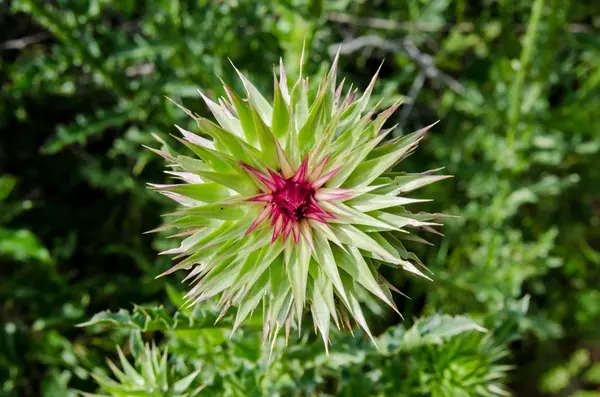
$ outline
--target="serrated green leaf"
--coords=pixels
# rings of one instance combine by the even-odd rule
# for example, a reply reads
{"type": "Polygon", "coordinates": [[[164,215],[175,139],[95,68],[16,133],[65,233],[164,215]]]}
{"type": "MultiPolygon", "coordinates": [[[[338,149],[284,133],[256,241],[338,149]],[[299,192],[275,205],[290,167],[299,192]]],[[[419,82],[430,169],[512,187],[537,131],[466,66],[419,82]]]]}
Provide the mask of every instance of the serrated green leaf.
{"type": "Polygon", "coordinates": [[[435,315],[418,321],[405,333],[401,347],[401,350],[408,351],[412,350],[418,347],[426,345],[441,344],[443,340],[469,331],[487,332],[484,328],[480,326],[472,320],[463,316],[435,315]]]}
{"type": "MultiPolygon", "coordinates": [[[[178,311],[174,315],[170,315],[163,306],[136,306],[131,312],[121,308],[118,312],[105,311],[95,314],[91,319],[84,323],[78,324],[79,327],[98,326],[113,328],[139,330],[143,332],[152,331],[183,330],[194,330],[208,328],[215,328],[214,324],[218,316],[217,312],[196,306],[193,310],[184,312],[178,311]]],[[[228,322],[224,321],[218,327],[226,326],[228,322]]]]}

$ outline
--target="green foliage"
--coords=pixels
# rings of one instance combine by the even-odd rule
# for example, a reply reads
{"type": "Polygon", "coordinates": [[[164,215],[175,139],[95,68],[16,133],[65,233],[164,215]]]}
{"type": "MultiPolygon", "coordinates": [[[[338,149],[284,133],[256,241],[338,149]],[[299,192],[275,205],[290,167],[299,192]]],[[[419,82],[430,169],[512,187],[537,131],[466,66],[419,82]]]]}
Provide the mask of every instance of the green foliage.
{"type": "MultiPolygon", "coordinates": [[[[228,339],[230,329],[218,328],[173,329],[167,319],[160,330],[168,335],[165,349],[171,351],[170,368],[202,379],[204,391],[207,395],[238,396],[257,395],[318,395],[373,396],[378,395],[418,396],[422,395],[443,396],[501,396],[507,394],[502,385],[510,367],[499,363],[508,353],[504,347],[497,345],[487,331],[468,318],[460,316],[433,315],[418,321],[408,330],[401,325],[392,326],[376,339],[377,349],[366,337],[352,337],[339,331],[332,334],[332,348],[327,356],[318,338],[307,335],[286,345],[279,341],[273,350],[260,343],[258,330],[252,332],[245,328],[228,339]]],[[[131,336],[129,348],[142,370],[135,373],[123,375],[113,369],[120,386],[101,375],[93,375],[100,385],[114,396],[121,396],[117,390],[132,390],[134,384],[138,390],[162,389],[144,373],[156,373],[155,365],[164,363],[158,358],[149,361],[148,354],[159,355],[154,349],[145,353],[135,353],[141,346],[140,332],[135,331],[131,336]]],[[[128,324],[130,320],[123,318],[118,322],[111,321],[112,326],[120,328],[128,324]]],[[[123,353],[118,349],[119,358],[125,368],[123,353]]]]}
{"type": "MultiPolygon", "coordinates": [[[[522,396],[597,394],[600,303],[600,125],[597,118],[600,107],[600,24],[596,2],[546,0],[473,2],[462,0],[291,1],[103,0],[0,0],[0,376],[0,396],[77,396],[76,389],[94,394],[98,385],[90,374],[107,373],[106,358],[116,358],[116,344],[129,356],[125,341],[133,329],[169,352],[169,367],[176,381],[200,368],[194,389],[206,385],[199,395],[483,395],[507,389],[522,396]],[[441,120],[422,142],[418,153],[407,158],[395,171],[410,173],[441,166],[455,178],[423,188],[422,197],[436,197],[425,209],[459,216],[444,220],[444,239],[431,239],[436,247],[406,244],[433,272],[434,283],[418,281],[382,268],[383,277],[413,299],[394,299],[405,320],[363,295],[366,316],[381,350],[377,351],[362,334],[333,333],[329,357],[315,335],[291,331],[288,348],[280,337],[270,358],[253,323],[260,323],[261,310],[229,340],[231,318],[225,316],[214,326],[212,305],[179,313],[182,292],[154,278],[171,266],[168,259],[155,253],[176,247],[179,242],[142,234],[162,223],[158,214],[173,210],[169,201],[146,189],[143,181],[171,181],[162,174],[162,162],[141,145],[153,145],[152,132],[165,140],[175,124],[193,130],[185,115],[163,97],[171,97],[196,113],[209,117],[196,88],[215,98],[224,94],[216,74],[229,82],[237,79],[228,57],[264,92],[272,92],[272,66],[283,56],[291,75],[297,76],[303,39],[311,52],[304,74],[323,76],[339,43],[343,42],[340,74],[363,90],[382,59],[386,58],[371,99],[389,107],[404,94],[408,98],[389,124],[398,123],[397,136],[441,120]],[[427,324],[459,329],[466,332],[435,336],[427,324]],[[466,316],[490,331],[485,334],[471,328],[466,316]],[[447,317],[433,313],[461,314],[466,317],[447,317]],[[93,318],[96,325],[77,327],[93,318]]],[[[144,353],[128,358],[141,369],[144,353]]]]}
{"type": "Polygon", "coordinates": [[[36,260],[43,263],[50,263],[50,254],[40,241],[30,230],[24,229],[12,229],[2,227],[2,224],[7,223],[22,212],[31,208],[32,204],[30,201],[24,201],[13,203],[8,200],[10,194],[18,181],[15,177],[4,175],[0,175],[0,213],[2,214],[0,220],[0,257],[7,257],[17,261],[36,260]]]}
{"type": "MultiPolygon", "coordinates": [[[[119,358],[122,367],[120,370],[112,361],[108,362],[116,381],[103,374],[91,374],[104,391],[115,397],[129,397],[133,396],[146,397],[193,397],[198,395],[204,386],[193,387],[194,382],[197,378],[200,371],[196,370],[192,372],[186,370],[187,374],[175,380],[174,368],[169,361],[167,352],[161,353],[155,345],[142,345],[140,333],[134,333],[130,342],[130,348],[135,357],[135,367],[126,359],[121,349],[117,347],[119,358]]],[[[105,395],[83,393],[86,397],[108,397],[105,395]]]]}
{"type": "MultiPolygon", "coordinates": [[[[78,325],[81,326],[117,326],[122,329],[130,329],[142,331],[189,330],[210,328],[214,327],[218,319],[218,312],[209,311],[199,306],[195,307],[189,311],[178,311],[171,317],[167,312],[163,306],[135,306],[131,312],[121,308],[118,312],[105,311],[95,314],[90,320],[78,325]]],[[[220,323],[219,328],[232,325],[226,321],[220,323]]]]}
{"type": "Polygon", "coordinates": [[[542,377],[540,386],[543,391],[552,395],[564,395],[580,397],[586,396],[591,397],[598,397],[600,393],[591,391],[587,392],[581,390],[575,385],[582,384],[586,384],[590,387],[597,387],[600,383],[600,363],[592,363],[589,350],[584,349],[580,349],[575,351],[567,362],[550,370],[542,377]]]}

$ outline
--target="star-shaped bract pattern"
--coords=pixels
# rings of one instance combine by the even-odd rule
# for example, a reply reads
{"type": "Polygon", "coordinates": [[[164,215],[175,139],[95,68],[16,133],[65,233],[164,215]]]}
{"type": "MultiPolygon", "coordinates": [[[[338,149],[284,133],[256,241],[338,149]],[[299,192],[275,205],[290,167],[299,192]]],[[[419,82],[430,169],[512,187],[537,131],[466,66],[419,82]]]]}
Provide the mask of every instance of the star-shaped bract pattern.
{"type": "MultiPolygon", "coordinates": [[[[308,170],[308,157],[305,158],[296,172],[287,179],[277,172],[269,169],[268,175],[264,174],[248,164],[241,165],[263,185],[262,194],[246,199],[250,202],[260,202],[265,203],[264,209],[246,232],[246,236],[266,220],[271,219],[272,237],[272,243],[282,234],[284,244],[289,236],[293,235],[294,242],[298,244],[301,235],[312,248],[311,228],[309,223],[311,219],[327,225],[327,219],[335,219],[335,216],[321,208],[320,202],[330,202],[353,197],[351,191],[347,189],[323,189],[322,186],[342,168],[338,168],[327,174],[323,175],[328,155],[313,169],[308,170]]],[[[288,161],[284,157],[281,161],[288,161]]]]}
{"type": "Polygon", "coordinates": [[[412,153],[429,127],[408,135],[387,139],[394,128],[383,129],[384,124],[401,103],[376,114],[378,105],[368,111],[368,104],[376,79],[376,75],[361,96],[352,88],[343,96],[344,82],[336,86],[337,55],[330,70],[321,82],[314,100],[310,103],[308,78],[300,77],[289,87],[283,65],[275,79],[273,102],[269,103],[253,84],[238,71],[245,90],[245,100],[225,84],[226,96],[215,102],[201,94],[218,125],[178,105],[198,123],[200,135],[177,127],[184,138],[176,138],[194,153],[193,157],[177,153],[159,138],[163,148],[152,150],[167,160],[170,175],[184,183],[151,186],[181,204],[183,208],[171,215],[174,220],[155,230],[176,229],[175,237],[185,237],[179,247],[163,252],[176,255],[178,262],[164,274],[186,269],[191,288],[186,297],[190,305],[218,296],[224,314],[231,306],[236,308],[234,330],[263,301],[263,338],[273,340],[283,328],[288,336],[292,324],[300,329],[305,306],[309,307],[316,330],[320,331],[327,347],[331,322],[351,328],[351,318],[371,336],[358,297],[361,290],[368,291],[397,311],[391,292],[397,290],[379,274],[378,268],[384,264],[427,278],[420,269],[425,267],[404,245],[405,241],[428,243],[411,232],[417,229],[436,233],[437,220],[445,215],[409,212],[405,206],[425,201],[406,197],[406,193],[447,177],[434,170],[419,174],[390,171],[403,159],[412,153]]]}

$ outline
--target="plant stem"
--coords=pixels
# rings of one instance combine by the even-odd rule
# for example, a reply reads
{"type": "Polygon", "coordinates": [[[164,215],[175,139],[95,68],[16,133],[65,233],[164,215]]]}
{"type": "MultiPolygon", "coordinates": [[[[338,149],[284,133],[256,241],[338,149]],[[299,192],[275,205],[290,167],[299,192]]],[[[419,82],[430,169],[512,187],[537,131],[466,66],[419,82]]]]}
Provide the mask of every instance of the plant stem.
{"type": "Polygon", "coordinates": [[[515,139],[521,109],[523,85],[531,62],[533,58],[540,20],[542,16],[545,0],[535,0],[533,6],[520,57],[519,67],[511,88],[511,101],[508,116],[508,128],[507,139],[509,146],[513,147],[515,139]]]}

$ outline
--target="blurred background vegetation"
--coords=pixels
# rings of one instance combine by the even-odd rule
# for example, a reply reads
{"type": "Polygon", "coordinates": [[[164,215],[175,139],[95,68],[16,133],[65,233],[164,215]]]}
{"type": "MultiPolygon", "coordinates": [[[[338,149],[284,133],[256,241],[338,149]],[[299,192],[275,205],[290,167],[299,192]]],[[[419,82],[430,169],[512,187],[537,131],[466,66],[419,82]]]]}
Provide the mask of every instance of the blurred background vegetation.
{"type": "MultiPolygon", "coordinates": [[[[568,0],[328,0],[137,0],[0,0],[0,396],[76,396],[78,390],[94,392],[109,371],[105,359],[118,360],[116,344],[138,369],[150,365],[152,352],[141,351],[141,342],[154,340],[162,351],[168,347],[170,376],[186,380],[176,387],[201,395],[436,396],[503,395],[507,390],[518,396],[600,396],[600,2],[568,0]],[[228,57],[267,93],[272,89],[272,66],[282,57],[292,72],[297,72],[303,39],[309,52],[305,66],[311,74],[321,75],[342,43],[341,75],[362,89],[385,57],[375,101],[385,96],[385,104],[405,95],[405,103],[394,117],[398,135],[440,120],[416,153],[402,164],[402,170],[413,172],[444,166],[454,178],[426,188],[426,196],[436,200],[422,208],[461,216],[445,222],[445,237],[432,240],[435,246],[413,247],[435,274],[433,284],[391,272],[391,282],[412,298],[396,301],[406,320],[368,301],[369,320],[378,335],[379,351],[361,334],[333,334],[329,358],[320,342],[310,331],[277,343],[272,356],[261,346],[257,316],[229,341],[227,318],[214,327],[215,312],[212,304],[177,312],[184,286],[180,275],[154,280],[170,263],[155,253],[176,244],[160,235],[141,234],[161,224],[160,214],[171,209],[171,203],[146,189],[145,182],[165,180],[162,161],[141,145],[155,145],[151,132],[167,138],[176,124],[193,129],[185,115],[163,98],[168,95],[201,114],[208,114],[195,89],[221,96],[219,76],[241,90],[228,57]]],[[[170,394],[112,394],[127,396],[179,395],[175,387],[170,394]]]]}

